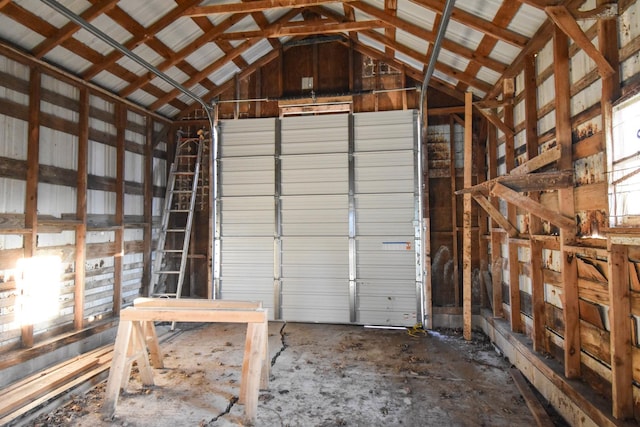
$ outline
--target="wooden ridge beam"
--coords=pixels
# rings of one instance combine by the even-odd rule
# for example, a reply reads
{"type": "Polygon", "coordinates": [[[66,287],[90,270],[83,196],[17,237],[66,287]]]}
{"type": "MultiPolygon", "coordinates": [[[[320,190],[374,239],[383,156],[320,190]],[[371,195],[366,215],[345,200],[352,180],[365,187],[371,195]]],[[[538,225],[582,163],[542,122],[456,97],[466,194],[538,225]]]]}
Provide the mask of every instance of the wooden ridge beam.
{"type": "Polygon", "coordinates": [[[490,192],[491,196],[499,197],[506,201],[527,211],[537,216],[554,224],[563,229],[570,230],[574,230],[576,225],[574,219],[565,217],[537,202],[501,184],[496,182],[490,192]]]}
{"type": "Polygon", "coordinates": [[[616,72],[608,61],[594,45],[577,23],[575,19],[569,11],[566,6],[550,6],[545,8],[545,11],[550,18],[567,36],[572,38],[577,45],[596,63],[599,73],[602,78],[608,77],[616,72]]]}

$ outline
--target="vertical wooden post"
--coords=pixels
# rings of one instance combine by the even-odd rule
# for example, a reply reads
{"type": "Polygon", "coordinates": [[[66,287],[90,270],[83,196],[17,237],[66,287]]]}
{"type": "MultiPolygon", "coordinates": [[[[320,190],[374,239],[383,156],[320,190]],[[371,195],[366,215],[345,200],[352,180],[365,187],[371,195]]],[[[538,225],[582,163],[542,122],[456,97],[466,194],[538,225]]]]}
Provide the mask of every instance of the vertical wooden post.
{"type": "MultiPolygon", "coordinates": [[[[580,354],[581,350],[580,339],[579,311],[577,273],[577,266],[574,253],[565,250],[565,246],[574,241],[576,232],[560,229],[562,268],[563,292],[562,297],[565,332],[564,343],[564,359],[565,375],[569,378],[576,378],[580,376],[581,369],[580,362],[580,354]]],[[[571,96],[570,91],[570,78],[568,38],[558,27],[554,27],[553,43],[555,92],[556,142],[561,151],[561,157],[558,162],[559,170],[569,170],[573,169],[570,105],[571,96]]],[[[573,188],[558,190],[558,203],[560,214],[569,217],[574,217],[574,203],[573,188]]]]}
{"type": "MultiPolygon", "coordinates": [[[[262,78],[261,67],[258,67],[254,74],[256,99],[260,99],[262,96],[262,78]]],[[[260,118],[262,113],[261,112],[261,108],[262,102],[258,101],[254,103],[255,113],[255,118],[260,118]]]]}
{"type": "MultiPolygon", "coordinates": [[[[488,259],[488,242],[486,238],[489,234],[488,227],[488,215],[484,209],[478,209],[478,254],[480,270],[480,291],[482,307],[487,307],[489,298],[487,284],[485,283],[487,275],[489,262],[488,259]]],[[[487,157],[486,152],[486,129],[489,124],[485,121],[482,126],[482,130],[478,132],[477,145],[476,150],[475,163],[477,174],[477,183],[486,181],[486,161],[487,157]]]]}
{"type": "MultiPolygon", "coordinates": [[[[465,340],[471,340],[472,314],[472,256],[471,252],[472,248],[471,236],[472,204],[472,198],[471,193],[465,193],[463,197],[464,210],[463,217],[463,318],[464,324],[463,333],[465,340]]],[[[473,162],[472,153],[473,149],[472,145],[473,141],[472,134],[472,107],[473,97],[471,92],[465,92],[465,119],[464,142],[464,187],[468,188],[472,186],[473,162]]]]}
{"type": "MultiPolygon", "coordinates": [[[[37,243],[38,221],[37,216],[38,194],[39,168],[39,138],[40,116],[41,82],[41,72],[33,66],[30,75],[29,100],[28,122],[27,161],[26,201],[25,202],[25,227],[30,229],[31,233],[24,236],[24,258],[30,258],[36,255],[37,243]]],[[[30,319],[23,319],[21,334],[21,340],[22,346],[28,348],[33,347],[34,343],[34,336],[33,325],[30,319]]]]}
{"type": "Polygon", "coordinates": [[[87,216],[87,194],[89,119],[89,94],[86,88],[80,89],[79,106],[79,127],[78,142],[77,185],[76,217],[79,222],[76,227],[76,237],[74,305],[74,326],[76,330],[82,329],[84,325],[85,274],[86,248],[87,216]]]}
{"type": "Polygon", "coordinates": [[[116,204],[115,221],[117,227],[115,231],[115,248],[116,252],[114,258],[114,280],[113,303],[113,312],[114,316],[118,316],[122,307],[123,258],[124,254],[124,204],[125,182],[125,132],[127,120],[127,109],[122,103],[116,103],[115,110],[116,136],[116,204]]]}
{"type": "MultiPolygon", "coordinates": [[[[510,316],[511,329],[515,332],[523,332],[521,309],[519,274],[518,246],[513,243],[508,239],[509,286],[510,316]]],[[[507,174],[515,167],[515,143],[513,135],[505,135],[505,161],[507,174]]],[[[506,126],[512,129],[514,128],[514,109],[512,105],[505,105],[504,110],[504,122],[506,126]]],[[[515,83],[514,79],[504,79],[504,99],[513,99],[515,91],[515,83]]],[[[509,204],[507,210],[507,218],[511,224],[517,224],[517,208],[514,204],[509,204]]]]}
{"type": "Polygon", "coordinates": [[[144,203],[143,212],[143,221],[144,225],[143,232],[143,273],[141,295],[149,295],[152,290],[150,289],[151,279],[152,247],[152,235],[153,215],[152,211],[153,203],[153,151],[154,143],[153,139],[154,131],[154,123],[151,116],[147,116],[146,119],[144,155],[144,178],[143,199],[144,203]]]}
{"type": "Polygon", "coordinates": [[[632,383],[633,379],[631,341],[632,332],[630,315],[631,311],[629,274],[627,266],[628,262],[627,246],[612,244],[609,238],[608,245],[609,258],[608,263],[609,300],[611,364],[611,372],[613,416],[620,419],[633,418],[634,408],[632,383]]]}
{"type": "Polygon", "coordinates": [[[457,197],[455,196],[456,186],[455,146],[455,124],[453,116],[449,116],[450,150],[449,169],[451,181],[450,183],[451,199],[451,223],[452,249],[451,254],[453,261],[453,275],[454,301],[455,307],[460,307],[460,295],[459,260],[458,233],[458,224],[457,197]]]}
{"type": "MultiPolygon", "coordinates": [[[[537,216],[528,214],[530,242],[530,263],[531,271],[530,276],[532,288],[532,338],[534,351],[548,351],[546,338],[545,303],[544,284],[542,266],[542,242],[535,240],[534,236],[542,233],[542,222],[537,216]]],[[[536,59],[533,54],[525,57],[524,66],[524,92],[526,145],[528,161],[538,155],[538,145],[537,124],[538,120],[537,105],[536,59]]],[[[540,198],[540,192],[531,192],[528,196],[537,202],[540,198]]]]}
{"type": "MultiPolygon", "coordinates": [[[[502,300],[502,275],[501,234],[495,230],[498,226],[492,218],[490,221],[491,249],[491,267],[490,267],[492,283],[493,316],[498,317],[503,317],[502,300]]],[[[487,129],[488,151],[487,155],[488,171],[487,176],[489,180],[497,177],[497,133],[495,125],[489,124],[487,129]]],[[[491,203],[497,208],[499,207],[497,198],[491,197],[491,203]]]]}

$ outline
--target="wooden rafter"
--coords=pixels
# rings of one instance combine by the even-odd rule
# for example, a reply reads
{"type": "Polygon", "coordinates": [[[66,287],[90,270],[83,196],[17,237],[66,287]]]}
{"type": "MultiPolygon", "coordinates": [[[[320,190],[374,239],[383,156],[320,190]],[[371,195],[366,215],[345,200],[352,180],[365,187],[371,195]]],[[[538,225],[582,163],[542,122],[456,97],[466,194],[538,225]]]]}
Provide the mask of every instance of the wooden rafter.
{"type": "Polygon", "coordinates": [[[480,194],[473,194],[473,197],[482,209],[483,208],[491,218],[495,221],[510,235],[508,236],[514,237],[518,235],[518,231],[486,197],[480,194]]]}
{"type": "MultiPolygon", "coordinates": [[[[503,26],[498,25],[493,22],[485,20],[459,8],[454,7],[451,17],[454,20],[464,25],[479,31],[496,40],[500,40],[507,43],[520,48],[524,47],[529,41],[527,37],[510,30],[503,26]]],[[[424,7],[439,14],[441,14],[445,4],[445,0],[410,0],[414,3],[424,7]]]]}
{"type": "MultiPolygon", "coordinates": [[[[176,64],[206,44],[210,42],[221,33],[225,31],[245,17],[247,15],[234,15],[221,23],[208,33],[204,34],[182,49],[172,55],[157,66],[160,71],[164,71],[176,64]]],[[[133,81],[126,87],[119,92],[120,96],[128,96],[136,90],[152,80],[154,76],[144,74],[133,81]]]]}
{"type": "MultiPolygon", "coordinates": [[[[396,28],[407,32],[430,43],[434,42],[436,38],[436,34],[421,27],[397,17],[390,16],[383,11],[362,1],[353,1],[351,5],[374,18],[382,20],[396,27],[396,28]]],[[[487,57],[481,57],[473,50],[444,38],[442,45],[444,49],[468,59],[476,61],[482,65],[501,74],[507,67],[507,65],[487,57]]]]}
{"type": "Polygon", "coordinates": [[[493,110],[482,109],[478,109],[483,116],[503,132],[507,135],[513,136],[515,133],[515,131],[504,123],[493,110]]]}
{"type": "MultiPolygon", "coordinates": [[[[156,33],[180,17],[187,10],[194,5],[199,3],[199,0],[188,0],[170,11],[144,30],[136,31],[132,38],[123,45],[130,50],[134,49],[154,37],[156,33]]],[[[94,62],[94,65],[87,70],[82,75],[83,79],[89,80],[118,61],[123,55],[118,51],[113,51],[102,60],[94,62]]],[[[128,15],[118,7],[114,11],[118,9],[123,13],[120,16],[128,15]]],[[[129,28],[127,25],[125,28],[129,28]]]]}
{"type": "MultiPolygon", "coordinates": [[[[34,48],[32,52],[36,58],[41,58],[63,42],[71,37],[80,28],[77,24],[70,22],[60,29],[55,36],[44,41],[34,48]]],[[[117,0],[103,0],[95,4],[94,4],[82,13],[81,16],[85,21],[90,21],[102,14],[115,7],[117,3],[117,0]]]]}

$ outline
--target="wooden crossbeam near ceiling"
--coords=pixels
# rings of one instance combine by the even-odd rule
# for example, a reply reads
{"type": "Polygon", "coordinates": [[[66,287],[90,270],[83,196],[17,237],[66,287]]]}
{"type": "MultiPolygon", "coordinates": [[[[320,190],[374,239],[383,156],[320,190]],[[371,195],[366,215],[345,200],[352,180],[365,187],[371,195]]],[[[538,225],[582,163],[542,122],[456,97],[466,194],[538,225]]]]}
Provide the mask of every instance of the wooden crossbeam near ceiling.
{"type": "Polygon", "coordinates": [[[258,0],[249,2],[224,4],[200,6],[192,8],[185,16],[196,17],[227,13],[258,12],[272,9],[293,8],[301,8],[339,2],[344,3],[349,2],[354,0],[267,0],[266,0],[258,0]]]}
{"type": "Polygon", "coordinates": [[[330,34],[364,30],[378,28],[390,27],[390,25],[380,20],[360,21],[356,22],[336,23],[329,22],[325,22],[315,23],[311,24],[302,22],[293,22],[288,25],[279,25],[263,30],[241,32],[227,33],[222,34],[216,38],[220,40],[226,39],[228,40],[245,39],[256,37],[277,38],[287,36],[296,36],[320,34],[330,34]]]}

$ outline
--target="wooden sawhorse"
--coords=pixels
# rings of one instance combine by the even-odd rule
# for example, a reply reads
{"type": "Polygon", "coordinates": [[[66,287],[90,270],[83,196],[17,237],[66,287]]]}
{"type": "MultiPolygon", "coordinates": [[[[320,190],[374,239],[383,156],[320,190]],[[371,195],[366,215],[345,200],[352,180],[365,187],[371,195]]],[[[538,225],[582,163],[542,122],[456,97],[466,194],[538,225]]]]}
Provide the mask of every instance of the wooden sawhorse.
{"type": "Polygon", "coordinates": [[[146,386],[154,386],[152,365],[156,368],[163,368],[163,362],[153,321],[174,322],[208,322],[247,323],[247,332],[242,366],[239,402],[245,405],[245,416],[250,420],[255,420],[259,393],[260,388],[267,388],[270,368],[268,357],[268,309],[263,309],[260,302],[252,302],[213,300],[151,298],[139,298],[134,301],[134,306],[121,311],[111,367],[108,379],[103,410],[104,415],[110,418],[114,416],[121,388],[126,388],[130,375],[133,361],[137,361],[142,383],[146,386]]]}

